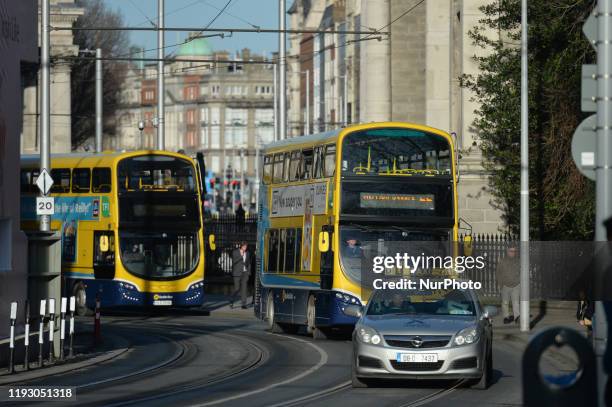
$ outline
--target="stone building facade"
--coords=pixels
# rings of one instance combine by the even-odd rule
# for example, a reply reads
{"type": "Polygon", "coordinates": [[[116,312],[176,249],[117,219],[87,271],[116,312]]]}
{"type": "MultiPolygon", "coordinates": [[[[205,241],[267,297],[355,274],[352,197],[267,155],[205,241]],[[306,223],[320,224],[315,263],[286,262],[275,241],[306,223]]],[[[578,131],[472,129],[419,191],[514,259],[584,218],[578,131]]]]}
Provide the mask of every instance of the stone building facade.
{"type": "MultiPolygon", "coordinates": [[[[273,91],[273,68],[263,56],[253,54],[246,48],[234,56],[224,51],[213,51],[206,38],[193,38],[178,48],[176,56],[179,60],[165,65],[165,149],[174,151],[183,150],[188,154],[203,152],[207,168],[215,179],[219,178],[221,182],[239,181],[244,185],[257,186],[256,158],[262,145],[274,140],[273,91]],[[236,63],[222,62],[231,60],[236,63]],[[198,62],[203,60],[216,62],[198,62]]],[[[108,138],[106,148],[131,150],[145,148],[156,148],[157,65],[146,65],[140,69],[133,65],[126,77],[122,93],[122,105],[115,115],[118,123],[116,137],[108,138]],[[140,121],[145,123],[142,133],[137,126],[140,121]]],[[[241,199],[246,207],[254,206],[255,200],[254,188],[247,187],[241,199]]]]}
{"type": "MultiPolygon", "coordinates": [[[[52,153],[69,153],[71,149],[71,64],[69,60],[62,60],[61,57],[76,56],[79,50],[78,46],[74,44],[72,31],[52,31],[50,35],[50,54],[52,61],[50,72],[50,78],[51,86],[50,91],[51,105],[50,112],[51,116],[50,120],[51,148],[52,153]]],[[[39,153],[40,123],[40,82],[40,72],[36,69],[28,74],[24,79],[26,84],[24,95],[23,130],[21,142],[21,153],[26,154],[39,153]]],[[[75,22],[84,12],[83,8],[77,7],[74,0],[50,0],[50,26],[66,28],[72,26],[75,22]]],[[[40,32],[40,2],[38,2],[38,29],[40,32]]]]}
{"type": "Polygon", "coordinates": [[[344,124],[394,120],[425,124],[454,134],[460,154],[459,165],[459,216],[472,225],[476,233],[494,233],[504,229],[501,214],[494,206],[488,188],[488,177],[482,166],[482,158],[472,126],[476,104],[470,91],[460,87],[458,78],[464,74],[476,74],[477,68],[473,55],[484,52],[474,46],[468,34],[482,16],[479,7],[489,2],[485,0],[422,1],[418,0],[295,0],[288,12],[291,28],[327,30],[348,30],[371,31],[378,28],[390,32],[389,38],[378,34],[293,34],[289,40],[288,73],[289,127],[288,134],[292,137],[303,133],[305,128],[306,86],[310,87],[310,119],[312,132],[326,131],[344,124]],[[310,70],[310,83],[306,84],[304,71],[310,70]]]}

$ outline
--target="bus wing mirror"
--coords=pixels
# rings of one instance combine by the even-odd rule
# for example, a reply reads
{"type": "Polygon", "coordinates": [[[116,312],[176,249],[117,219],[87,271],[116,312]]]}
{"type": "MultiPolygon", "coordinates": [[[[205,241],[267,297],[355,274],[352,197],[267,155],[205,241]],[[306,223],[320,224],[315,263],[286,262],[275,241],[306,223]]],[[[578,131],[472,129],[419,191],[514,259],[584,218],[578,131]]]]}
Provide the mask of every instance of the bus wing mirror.
{"type": "Polygon", "coordinates": [[[101,236],[100,237],[99,244],[99,248],[101,252],[105,252],[109,251],[109,239],[107,235],[103,235],[101,236]]]}
{"type": "Polygon", "coordinates": [[[319,251],[323,253],[328,252],[329,250],[329,232],[325,231],[321,231],[319,234],[319,239],[318,243],[319,251]]]}
{"type": "Polygon", "coordinates": [[[210,234],[208,238],[209,246],[211,251],[215,251],[216,249],[215,238],[214,234],[210,234]]]}
{"type": "Polygon", "coordinates": [[[467,256],[471,256],[473,252],[473,247],[472,242],[473,244],[472,236],[467,234],[464,238],[463,243],[464,255],[467,256]]]}

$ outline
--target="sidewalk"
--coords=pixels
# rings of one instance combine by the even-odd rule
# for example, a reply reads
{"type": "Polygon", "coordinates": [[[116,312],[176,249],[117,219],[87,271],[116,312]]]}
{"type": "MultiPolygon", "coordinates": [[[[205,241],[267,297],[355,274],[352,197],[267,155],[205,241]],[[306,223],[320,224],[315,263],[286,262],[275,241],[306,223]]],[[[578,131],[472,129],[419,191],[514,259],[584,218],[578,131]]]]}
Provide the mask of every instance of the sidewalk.
{"type": "MultiPolygon", "coordinates": [[[[67,347],[66,350],[66,360],[62,361],[57,360],[58,356],[57,354],[55,364],[48,365],[48,342],[45,342],[43,350],[43,368],[38,367],[38,360],[30,361],[30,371],[24,370],[23,359],[16,360],[15,370],[15,374],[8,374],[7,370],[7,366],[3,366],[0,375],[0,385],[15,384],[45,377],[64,373],[84,368],[108,361],[124,354],[129,351],[129,343],[122,337],[106,332],[101,343],[93,349],[93,332],[85,330],[90,326],[82,326],[79,334],[75,335],[74,352],[74,358],[67,359],[67,347]]],[[[36,348],[36,354],[38,347],[38,340],[30,339],[31,348],[36,348]]]]}
{"type": "MultiPolygon", "coordinates": [[[[499,314],[492,319],[493,323],[494,340],[498,341],[502,341],[506,344],[513,347],[518,351],[523,352],[527,346],[530,340],[540,332],[551,327],[565,327],[586,335],[586,329],[578,324],[575,317],[576,309],[576,302],[550,302],[544,309],[538,304],[532,304],[531,309],[531,327],[530,331],[526,333],[520,332],[520,328],[518,323],[513,322],[509,324],[504,324],[500,306],[498,309],[499,314]]],[[[548,358],[559,370],[575,370],[578,362],[574,357],[574,354],[562,351],[562,348],[555,348],[554,346],[549,348],[548,358]]]]}
{"type": "Polygon", "coordinates": [[[231,296],[219,294],[206,294],[204,303],[202,306],[203,309],[209,312],[211,316],[226,317],[245,319],[254,319],[253,296],[247,297],[247,309],[241,309],[241,303],[239,297],[232,308],[231,303],[231,296]]]}

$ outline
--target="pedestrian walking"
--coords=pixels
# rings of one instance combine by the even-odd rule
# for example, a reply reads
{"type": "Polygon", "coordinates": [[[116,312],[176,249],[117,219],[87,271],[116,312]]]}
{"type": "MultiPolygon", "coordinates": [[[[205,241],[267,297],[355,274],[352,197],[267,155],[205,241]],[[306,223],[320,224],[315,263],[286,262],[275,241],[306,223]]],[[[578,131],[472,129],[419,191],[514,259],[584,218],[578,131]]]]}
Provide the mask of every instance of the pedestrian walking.
{"type": "Polygon", "coordinates": [[[498,264],[496,272],[499,286],[501,286],[502,310],[504,325],[514,321],[518,323],[520,315],[519,306],[520,284],[520,266],[517,246],[513,244],[507,248],[506,257],[502,258],[498,264]],[[510,313],[509,304],[510,300],[512,307],[512,313],[510,313]]]}
{"type": "Polygon", "coordinates": [[[251,272],[251,255],[248,249],[248,244],[246,241],[242,241],[237,248],[232,251],[232,273],[234,284],[234,291],[231,302],[231,307],[233,308],[236,297],[240,294],[242,308],[247,309],[247,286],[251,272]]]}

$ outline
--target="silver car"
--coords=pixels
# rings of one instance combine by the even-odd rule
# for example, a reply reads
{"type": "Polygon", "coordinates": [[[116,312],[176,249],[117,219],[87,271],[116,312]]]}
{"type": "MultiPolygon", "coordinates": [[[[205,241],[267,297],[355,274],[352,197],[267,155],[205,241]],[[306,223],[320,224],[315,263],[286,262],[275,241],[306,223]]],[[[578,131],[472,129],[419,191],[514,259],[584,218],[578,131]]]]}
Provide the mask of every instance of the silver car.
{"type": "Polygon", "coordinates": [[[490,305],[483,308],[472,290],[446,290],[431,292],[412,290],[380,290],[374,292],[365,308],[353,305],[346,307],[345,313],[359,317],[353,333],[352,387],[367,387],[370,379],[402,378],[407,379],[468,379],[470,385],[483,389],[488,388],[492,377],[492,327],[490,319],[498,310],[490,305]]]}

